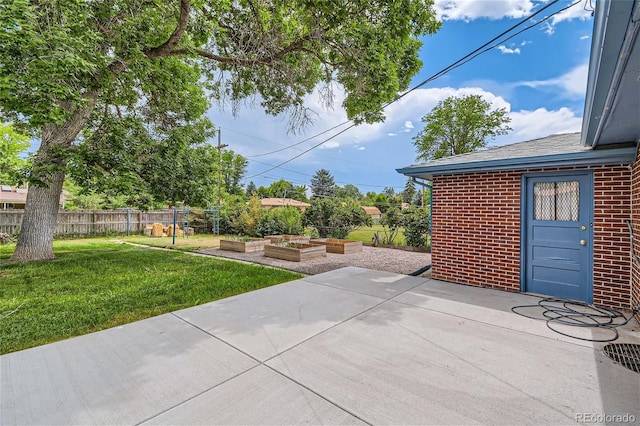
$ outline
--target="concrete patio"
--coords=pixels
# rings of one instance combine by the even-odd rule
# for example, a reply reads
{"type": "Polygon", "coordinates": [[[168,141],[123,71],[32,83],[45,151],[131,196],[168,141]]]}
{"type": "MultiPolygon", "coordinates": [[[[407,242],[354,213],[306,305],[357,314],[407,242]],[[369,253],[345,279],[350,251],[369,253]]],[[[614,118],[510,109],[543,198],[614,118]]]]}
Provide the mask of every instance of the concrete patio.
{"type": "MultiPolygon", "coordinates": [[[[425,278],[348,267],[103,331],[0,357],[0,424],[33,424],[541,424],[610,423],[615,415],[640,421],[640,375],[612,362],[600,351],[603,345],[574,339],[550,331],[544,323],[511,313],[512,306],[537,303],[537,297],[445,283],[425,278]]],[[[638,324],[626,326],[617,342],[639,343],[638,324]]],[[[600,330],[583,332],[598,338],[600,330]]]]}

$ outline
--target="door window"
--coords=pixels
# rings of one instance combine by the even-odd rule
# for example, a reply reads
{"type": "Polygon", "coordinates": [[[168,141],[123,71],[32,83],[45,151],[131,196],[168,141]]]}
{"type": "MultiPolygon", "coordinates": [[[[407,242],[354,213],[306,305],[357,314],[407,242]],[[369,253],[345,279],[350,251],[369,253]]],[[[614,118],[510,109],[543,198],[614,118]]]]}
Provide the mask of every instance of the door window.
{"type": "Polygon", "coordinates": [[[579,181],[560,181],[558,182],[536,182],[534,185],[534,220],[563,221],[579,221],[579,181]]]}

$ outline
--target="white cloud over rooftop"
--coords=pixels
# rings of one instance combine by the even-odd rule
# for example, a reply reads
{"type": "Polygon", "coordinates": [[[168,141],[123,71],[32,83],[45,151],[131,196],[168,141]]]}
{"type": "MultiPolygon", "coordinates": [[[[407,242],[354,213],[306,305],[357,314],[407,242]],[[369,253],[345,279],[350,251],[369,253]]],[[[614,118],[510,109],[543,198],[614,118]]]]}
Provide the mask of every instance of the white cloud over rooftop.
{"type": "Polygon", "coordinates": [[[521,18],[530,14],[534,6],[533,2],[529,0],[497,0],[489,1],[467,0],[435,0],[434,6],[440,19],[445,20],[472,20],[482,18],[492,19],[497,20],[505,17],[512,18],[521,18]]]}
{"type": "Polygon", "coordinates": [[[549,90],[561,89],[563,95],[570,98],[585,97],[588,73],[588,64],[582,64],[570,70],[566,73],[560,76],[546,80],[528,81],[523,81],[518,83],[519,85],[526,86],[537,89],[546,88],[549,90]]]}

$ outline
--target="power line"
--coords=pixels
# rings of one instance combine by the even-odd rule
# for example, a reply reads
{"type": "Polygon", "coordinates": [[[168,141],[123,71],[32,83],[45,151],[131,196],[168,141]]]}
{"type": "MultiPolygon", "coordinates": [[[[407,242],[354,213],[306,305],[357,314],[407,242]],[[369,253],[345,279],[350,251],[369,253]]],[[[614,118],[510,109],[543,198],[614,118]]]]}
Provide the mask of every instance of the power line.
{"type": "MultiPolygon", "coordinates": [[[[310,177],[313,177],[313,175],[297,171],[291,169],[281,168],[283,170],[302,175],[310,177]]],[[[249,162],[250,161],[264,165],[272,167],[274,166],[271,164],[256,160],[255,159],[247,158],[249,162]]],[[[247,180],[255,176],[259,176],[260,174],[256,175],[255,175],[248,178],[244,178],[241,180],[247,180]]],[[[263,172],[266,173],[268,172],[263,172]]]]}
{"type": "MultiPolygon", "coordinates": [[[[304,140],[296,143],[292,145],[284,145],[271,140],[259,137],[245,133],[232,129],[220,126],[220,128],[254,139],[271,143],[276,145],[283,146],[284,148],[262,154],[243,156],[248,159],[253,159],[257,157],[265,156],[282,151],[289,149],[315,138],[344,124],[349,123],[346,121],[329,129],[322,132],[304,140]]],[[[318,155],[321,157],[329,159],[336,161],[340,161],[361,166],[368,166],[368,164],[364,162],[360,162],[349,160],[342,158],[334,157],[326,155],[318,155]]]]}
{"type": "MultiPolygon", "coordinates": [[[[452,70],[468,62],[483,53],[508,40],[513,37],[513,36],[492,46],[488,49],[484,49],[494,42],[544,11],[561,0],[553,0],[553,1],[544,6],[540,9],[517,23],[474,50],[438,72],[418,84],[383,106],[383,108],[395,102],[428,83],[438,78],[452,70]]],[[[543,22],[550,17],[579,3],[582,0],[578,0],[577,2],[572,4],[568,7],[555,12],[547,17],[543,20],[525,29],[528,29],[543,22]]]]}
{"type": "MultiPolygon", "coordinates": [[[[579,0],[551,14],[535,24],[529,26],[494,45],[490,45],[494,42],[544,11],[561,0],[553,0],[539,10],[520,21],[481,46],[453,63],[434,74],[382,106],[383,110],[390,105],[398,101],[419,88],[432,81],[444,75],[454,69],[465,64],[480,55],[490,50],[521,33],[542,23],[561,12],[578,4],[582,1],[579,0]]],[[[273,170],[294,160],[329,141],[356,126],[353,122],[351,125],[334,135],[311,147],[297,155],[270,168],[260,173],[254,174],[246,179],[250,179],[273,170]]],[[[319,134],[306,139],[305,142],[331,130],[330,129],[319,134]]],[[[300,142],[278,150],[278,152],[300,144],[300,142]]],[[[333,129],[353,121],[349,120],[331,128],[333,129]]]]}
{"type": "Polygon", "coordinates": [[[336,134],[328,138],[306,150],[295,156],[270,168],[260,173],[258,173],[247,178],[250,179],[280,167],[300,157],[310,151],[333,139],[343,133],[357,125],[354,123],[349,126],[336,134]]]}
{"type": "MultiPolygon", "coordinates": [[[[405,187],[396,186],[382,185],[364,184],[356,183],[341,181],[335,181],[336,184],[341,184],[345,185],[350,184],[350,185],[367,187],[378,188],[388,188],[399,189],[403,190],[405,187]]],[[[267,179],[276,180],[285,180],[292,183],[297,183],[305,185],[310,185],[310,183],[291,180],[283,177],[273,176],[257,175],[267,179]]],[[[314,176],[305,173],[296,171],[290,169],[280,168],[283,170],[299,174],[310,177],[314,176]]],[[[251,161],[257,162],[264,165],[273,166],[267,163],[257,161],[252,159],[251,161]]],[[[245,181],[250,178],[243,178],[240,180],[245,181]]]]}
{"type": "Polygon", "coordinates": [[[315,135],[293,144],[280,149],[269,152],[251,156],[249,157],[258,157],[270,155],[279,152],[286,150],[301,144],[329,132],[350,122],[351,121],[345,121],[334,126],[315,135]]]}
{"type": "MultiPolygon", "coordinates": [[[[382,106],[381,109],[385,109],[386,107],[399,100],[428,83],[438,78],[452,70],[477,57],[475,54],[498,39],[544,11],[560,0],[555,0],[526,18],[520,21],[511,27],[473,51],[459,59],[452,64],[434,74],[382,106]]],[[[302,141],[276,151],[272,151],[271,153],[279,152],[298,145],[302,143],[315,138],[336,128],[353,121],[354,120],[348,120],[329,129],[302,141]]],[[[545,20],[554,15],[580,2],[580,0],[566,8],[558,11],[546,18],[545,20]]],[[[343,132],[355,126],[355,123],[343,130],[343,132]]],[[[338,135],[342,132],[322,142],[321,144],[326,142],[338,135]]],[[[484,49],[480,54],[486,51],[484,49]]],[[[301,153],[304,154],[310,150],[301,153]]],[[[269,153],[259,155],[268,155],[269,153]]],[[[528,27],[524,30],[531,28],[532,27],[528,27]]],[[[494,45],[488,50],[495,47],[494,45]]]]}
{"type": "MultiPolygon", "coordinates": [[[[504,39],[503,39],[498,42],[479,51],[476,50],[477,53],[473,54],[473,56],[469,57],[462,62],[452,67],[449,71],[453,69],[457,68],[469,62],[474,59],[478,56],[489,51],[522,33],[546,21],[552,17],[582,2],[582,0],[577,0],[577,1],[545,17],[539,21],[533,24],[526,27],[504,39]]],[[[410,90],[414,90],[417,88],[413,88],[410,90]]],[[[555,0],[555,2],[560,0],[555,0]]]]}

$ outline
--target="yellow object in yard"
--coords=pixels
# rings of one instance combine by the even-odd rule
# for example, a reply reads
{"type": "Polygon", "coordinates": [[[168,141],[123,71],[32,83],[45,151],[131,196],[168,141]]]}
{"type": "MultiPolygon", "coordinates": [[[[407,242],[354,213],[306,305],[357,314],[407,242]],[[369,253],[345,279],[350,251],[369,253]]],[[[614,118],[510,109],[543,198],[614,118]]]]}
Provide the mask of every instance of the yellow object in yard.
{"type": "MultiPolygon", "coordinates": [[[[174,228],[173,224],[172,224],[168,226],[167,229],[166,235],[171,237],[174,236],[174,228]]],[[[184,231],[180,230],[179,224],[178,226],[177,224],[175,228],[176,232],[176,236],[182,236],[184,235],[184,231]]]]}
{"type": "Polygon", "coordinates": [[[154,237],[162,237],[164,233],[163,234],[163,230],[164,226],[160,223],[154,223],[152,226],[151,232],[151,236],[154,237]]]}

